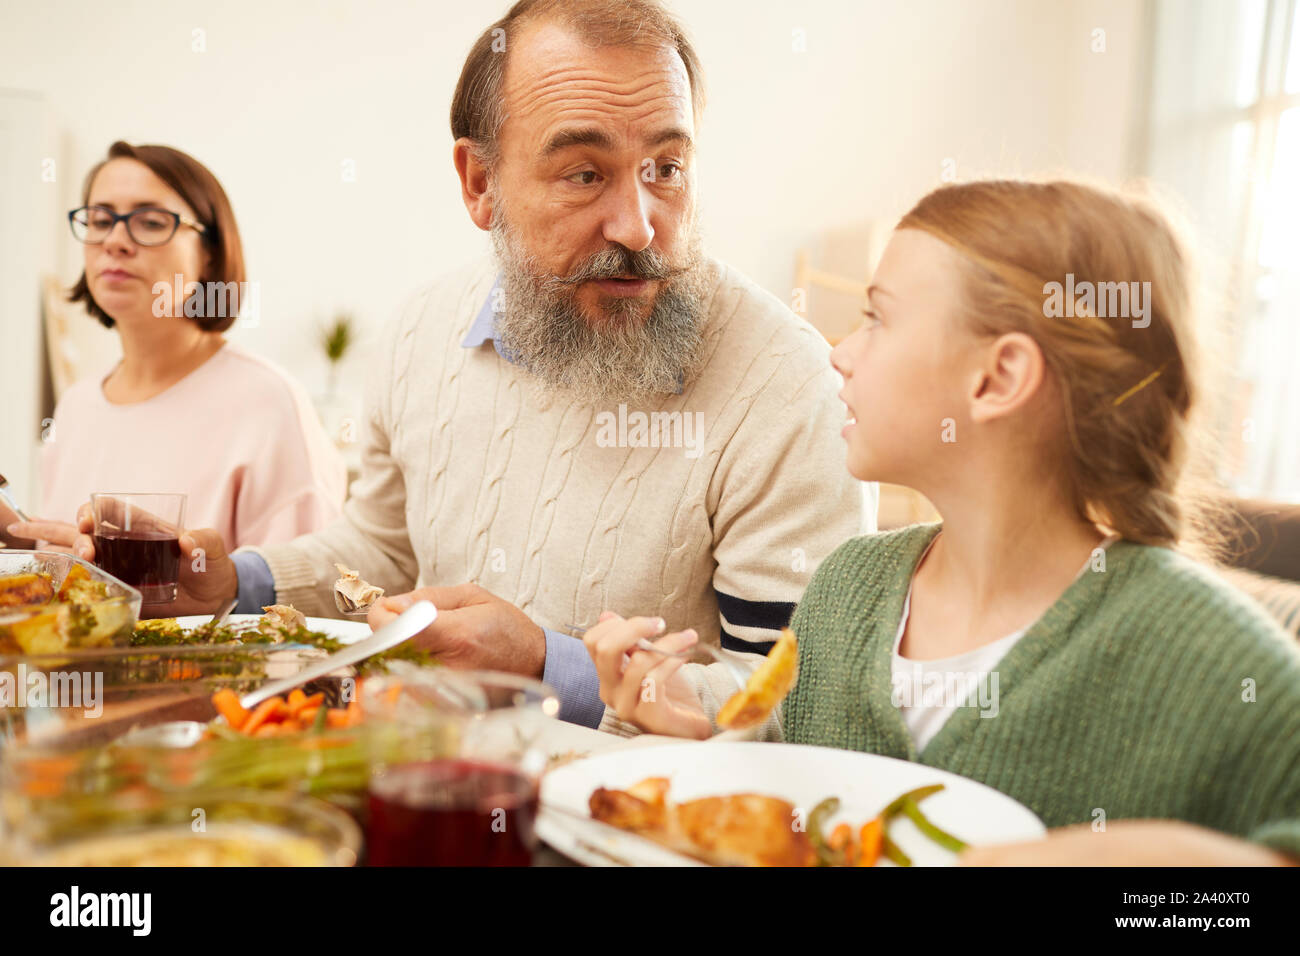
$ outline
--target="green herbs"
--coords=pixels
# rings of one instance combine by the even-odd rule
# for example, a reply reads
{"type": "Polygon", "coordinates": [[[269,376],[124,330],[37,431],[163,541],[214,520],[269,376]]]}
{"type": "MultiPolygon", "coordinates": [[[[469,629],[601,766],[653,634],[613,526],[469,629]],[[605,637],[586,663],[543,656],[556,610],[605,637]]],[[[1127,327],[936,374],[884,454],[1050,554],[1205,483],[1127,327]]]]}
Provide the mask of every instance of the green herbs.
{"type": "MultiPolygon", "coordinates": [[[[278,625],[264,619],[251,626],[245,623],[214,625],[211,621],[186,630],[173,619],[140,620],[132,636],[131,647],[146,647],[241,645],[306,645],[333,654],[347,645],[326,633],[298,625],[292,626],[278,625]]],[[[384,663],[395,660],[405,660],[422,666],[437,663],[431,655],[407,643],[367,659],[356,666],[358,674],[363,675],[384,668],[384,663]]]]}

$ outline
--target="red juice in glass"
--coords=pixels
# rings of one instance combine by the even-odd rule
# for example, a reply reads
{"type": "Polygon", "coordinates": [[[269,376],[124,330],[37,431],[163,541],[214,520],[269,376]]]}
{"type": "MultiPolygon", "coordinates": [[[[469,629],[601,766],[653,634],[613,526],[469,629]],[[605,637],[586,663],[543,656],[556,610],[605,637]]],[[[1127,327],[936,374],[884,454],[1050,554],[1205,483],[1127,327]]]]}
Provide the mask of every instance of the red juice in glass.
{"type": "Polygon", "coordinates": [[[375,776],[370,783],[367,852],[370,866],[529,866],[535,844],[534,824],[538,808],[537,784],[513,767],[459,758],[396,765],[375,776]]]}
{"type": "Polygon", "coordinates": [[[95,562],[100,568],[140,591],[144,604],[168,603],[176,600],[180,565],[179,537],[184,524],[186,495],[173,493],[116,493],[98,492],[91,495],[94,521],[93,534],[95,562]]]}
{"type": "Polygon", "coordinates": [[[174,534],[128,532],[124,533],[94,533],[93,538],[97,565],[108,573],[141,591],[144,603],[164,603],[175,599],[179,572],[180,550],[178,539],[174,534]]]}

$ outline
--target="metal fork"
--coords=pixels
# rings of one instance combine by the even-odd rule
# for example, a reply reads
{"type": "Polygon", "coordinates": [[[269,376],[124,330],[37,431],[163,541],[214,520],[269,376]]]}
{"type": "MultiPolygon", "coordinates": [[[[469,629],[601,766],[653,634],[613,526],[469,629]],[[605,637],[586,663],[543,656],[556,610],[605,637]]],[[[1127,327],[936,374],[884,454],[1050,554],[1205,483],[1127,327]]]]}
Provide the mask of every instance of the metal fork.
{"type": "MultiPolygon", "coordinates": [[[[731,653],[708,644],[698,644],[682,651],[670,652],[659,648],[643,637],[635,644],[635,648],[668,657],[690,659],[697,650],[703,650],[724,666],[741,690],[747,687],[749,677],[758,664],[755,664],[747,670],[741,667],[739,661],[726,655],[731,653]]],[[[582,637],[589,628],[576,625],[565,625],[564,629],[576,637],[582,637]]]]}
{"type": "Polygon", "coordinates": [[[22,521],[31,521],[30,517],[23,512],[14,499],[9,489],[9,484],[2,474],[0,477],[0,499],[3,499],[22,521]]]}

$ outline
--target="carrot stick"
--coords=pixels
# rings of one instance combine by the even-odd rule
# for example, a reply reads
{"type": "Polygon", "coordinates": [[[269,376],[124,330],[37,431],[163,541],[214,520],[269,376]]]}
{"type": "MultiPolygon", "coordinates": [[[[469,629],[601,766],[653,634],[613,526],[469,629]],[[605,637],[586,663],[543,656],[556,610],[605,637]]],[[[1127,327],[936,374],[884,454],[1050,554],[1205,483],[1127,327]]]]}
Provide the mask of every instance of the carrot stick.
{"type": "Polygon", "coordinates": [[[289,694],[287,700],[287,705],[291,713],[295,712],[302,706],[306,699],[305,693],[299,688],[294,688],[289,694]]]}
{"type": "Polygon", "coordinates": [[[240,729],[244,734],[251,735],[264,724],[270,721],[277,708],[285,708],[285,703],[279,698],[272,698],[257,706],[240,729]]]}
{"type": "Polygon", "coordinates": [[[860,850],[856,866],[874,866],[880,854],[883,832],[883,820],[878,817],[863,825],[860,832],[860,850]]]}
{"type": "Polygon", "coordinates": [[[239,730],[248,718],[248,711],[240,705],[238,696],[232,689],[224,688],[215,693],[212,698],[212,702],[216,710],[227,722],[234,729],[239,730]]]}
{"type": "Polygon", "coordinates": [[[832,850],[839,851],[843,851],[848,845],[851,839],[851,828],[846,822],[842,822],[833,829],[827,840],[827,844],[832,850]]]}
{"type": "Polygon", "coordinates": [[[347,726],[356,726],[361,723],[362,715],[359,699],[353,698],[348,704],[345,711],[348,721],[347,726]]]}
{"type": "Polygon", "coordinates": [[[288,704],[291,715],[299,715],[306,710],[324,705],[325,696],[323,692],[319,692],[310,696],[302,695],[295,701],[292,692],[288,704]]]}

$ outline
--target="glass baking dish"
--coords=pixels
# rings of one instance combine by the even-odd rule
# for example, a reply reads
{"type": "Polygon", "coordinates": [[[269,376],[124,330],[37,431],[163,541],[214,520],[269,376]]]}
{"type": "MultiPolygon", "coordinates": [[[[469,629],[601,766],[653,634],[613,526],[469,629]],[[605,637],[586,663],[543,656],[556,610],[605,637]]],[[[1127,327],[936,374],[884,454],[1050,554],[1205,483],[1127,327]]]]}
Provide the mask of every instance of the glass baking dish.
{"type": "Polygon", "coordinates": [[[105,584],[107,597],[81,605],[96,621],[86,625],[95,645],[64,647],[45,653],[24,653],[14,640],[4,640],[15,624],[22,626],[52,612],[52,604],[0,610],[0,744],[65,736],[90,743],[111,738],[147,714],[150,721],[189,719],[206,708],[213,692],[226,687],[242,694],[272,679],[288,676],[327,653],[315,647],[269,643],[192,644],[129,646],[141,605],[141,593],[91,564],[60,552],[0,550],[0,579],[19,574],[43,573],[50,575],[56,593],[73,569],[80,567],[89,579],[105,584]]]}
{"type": "Polygon", "coordinates": [[[0,583],[25,575],[48,575],[56,595],[72,573],[104,588],[104,596],[72,603],[39,603],[10,607],[0,606],[0,654],[64,652],[73,653],[87,649],[128,645],[141,608],[142,593],[92,564],[62,552],[3,549],[0,553],[0,583]]]}
{"type": "Polygon", "coordinates": [[[300,645],[266,644],[223,644],[100,648],[53,655],[15,655],[0,657],[0,744],[59,738],[91,745],[108,740],[139,724],[174,720],[209,719],[211,694],[224,687],[243,695],[270,680],[291,676],[309,663],[329,655],[322,649],[300,645]]]}

